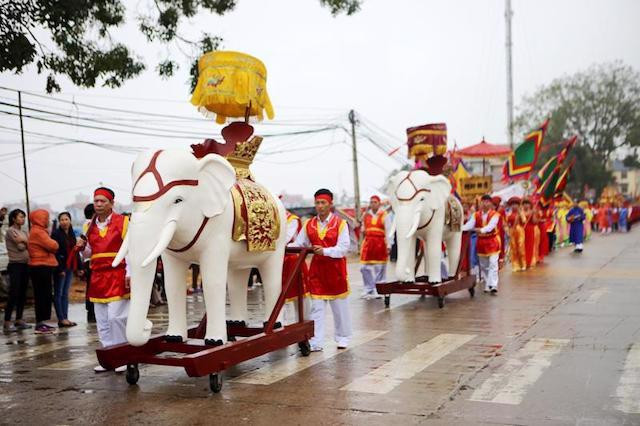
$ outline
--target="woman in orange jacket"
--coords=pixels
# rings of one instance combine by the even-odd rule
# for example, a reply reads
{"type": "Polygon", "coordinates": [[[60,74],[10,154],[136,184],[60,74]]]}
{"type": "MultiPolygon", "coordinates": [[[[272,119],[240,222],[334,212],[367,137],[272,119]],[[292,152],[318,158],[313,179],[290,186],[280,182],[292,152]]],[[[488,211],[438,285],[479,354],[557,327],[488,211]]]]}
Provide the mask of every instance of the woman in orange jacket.
{"type": "Polygon", "coordinates": [[[52,334],[56,328],[44,322],[51,319],[52,297],[52,288],[53,270],[58,264],[55,255],[59,246],[57,242],[50,237],[48,232],[49,222],[49,213],[45,210],[39,209],[30,213],[29,218],[31,224],[31,228],[28,241],[29,261],[29,269],[34,291],[36,318],[36,323],[35,334],[52,334]]]}

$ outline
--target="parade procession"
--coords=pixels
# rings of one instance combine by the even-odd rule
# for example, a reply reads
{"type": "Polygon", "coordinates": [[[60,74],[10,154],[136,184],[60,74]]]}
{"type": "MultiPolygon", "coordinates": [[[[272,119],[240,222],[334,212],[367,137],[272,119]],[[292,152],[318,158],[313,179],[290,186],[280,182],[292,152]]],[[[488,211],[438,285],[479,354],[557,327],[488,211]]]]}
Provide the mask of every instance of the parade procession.
{"type": "Polygon", "coordinates": [[[7,2],[1,10],[0,115],[0,308],[4,316],[0,345],[0,424],[205,424],[298,425],[387,424],[508,425],[640,424],[640,73],[638,4],[624,0],[605,5],[505,2],[397,4],[359,0],[143,2],[111,0],[104,2],[7,2]],[[531,23],[545,21],[548,34],[531,23]]]}

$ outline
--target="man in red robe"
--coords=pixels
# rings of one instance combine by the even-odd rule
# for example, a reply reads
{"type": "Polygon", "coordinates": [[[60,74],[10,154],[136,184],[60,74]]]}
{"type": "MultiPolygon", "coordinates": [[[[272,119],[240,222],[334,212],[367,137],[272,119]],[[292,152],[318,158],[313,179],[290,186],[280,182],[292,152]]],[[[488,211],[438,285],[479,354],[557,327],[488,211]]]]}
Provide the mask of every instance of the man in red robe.
{"type": "Polygon", "coordinates": [[[360,259],[364,288],[363,293],[361,297],[365,299],[378,299],[382,297],[378,294],[375,287],[376,283],[385,281],[386,275],[386,266],[391,245],[391,237],[387,233],[391,227],[389,214],[380,207],[380,198],[375,195],[370,198],[369,209],[366,211],[362,220],[362,228],[364,236],[364,240],[361,249],[361,255],[360,259]]]}
{"type": "MultiPolygon", "coordinates": [[[[112,263],[121,246],[127,231],[128,223],[128,217],[113,212],[114,193],[111,189],[100,187],[94,191],[94,202],[95,214],[88,227],[86,240],[78,240],[78,247],[84,249],[85,258],[90,257],[91,281],[89,288],[89,300],[94,303],[95,314],[99,339],[104,347],[126,342],[126,322],[128,314],[130,293],[129,280],[125,260],[116,267],[112,267],[112,263]]],[[[107,370],[99,365],[94,368],[94,372],[103,372],[107,370]]],[[[116,372],[126,371],[126,366],[116,368],[116,372]]]]}
{"type": "Polygon", "coordinates": [[[524,229],[525,241],[525,256],[527,269],[534,267],[539,261],[540,234],[540,230],[538,226],[538,214],[533,208],[533,202],[529,199],[524,199],[522,203],[522,208],[521,223],[524,229]]]}
{"type": "Polygon", "coordinates": [[[474,213],[462,227],[462,231],[468,231],[475,230],[477,235],[477,252],[479,259],[481,276],[485,283],[484,291],[496,294],[498,290],[498,267],[499,256],[501,249],[501,241],[498,232],[498,225],[500,218],[499,213],[494,210],[492,200],[490,195],[486,194],[481,197],[481,210],[474,213]]]}
{"type": "Polygon", "coordinates": [[[324,322],[326,305],[329,304],[333,313],[335,336],[335,340],[339,349],[344,349],[348,346],[352,334],[351,321],[348,303],[349,288],[346,257],[350,244],[350,238],[346,222],[331,212],[333,204],[333,193],[326,189],[320,189],[315,194],[315,208],[318,215],[305,222],[295,242],[296,247],[312,247],[314,254],[310,263],[308,279],[308,288],[312,301],[311,318],[314,322],[314,336],[310,342],[312,351],[321,351],[324,343],[324,322]]]}

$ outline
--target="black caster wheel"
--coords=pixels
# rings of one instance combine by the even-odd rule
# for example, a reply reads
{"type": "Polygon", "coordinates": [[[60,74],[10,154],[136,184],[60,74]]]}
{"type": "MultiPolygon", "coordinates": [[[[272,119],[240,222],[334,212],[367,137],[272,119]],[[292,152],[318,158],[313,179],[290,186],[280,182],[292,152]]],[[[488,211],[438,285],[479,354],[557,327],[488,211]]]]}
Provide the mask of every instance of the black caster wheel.
{"type": "Polygon", "coordinates": [[[445,303],[444,301],[444,297],[438,297],[438,306],[439,308],[443,308],[445,303]]]}
{"type": "Polygon", "coordinates": [[[475,289],[473,286],[472,288],[468,288],[470,289],[468,290],[471,298],[474,298],[475,294],[475,289]]]}
{"type": "Polygon", "coordinates": [[[390,295],[385,295],[384,298],[384,304],[386,308],[389,308],[390,304],[390,295]]]}
{"type": "Polygon", "coordinates": [[[234,336],[228,336],[228,341],[231,342],[236,342],[237,340],[238,339],[234,336]]]}
{"type": "Polygon", "coordinates": [[[127,383],[131,385],[135,385],[138,381],[140,376],[139,371],[138,365],[136,364],[128,364],[127,367],[126,371],[126,375],[125,375],[127,383]]]}
{"type": "Polygon", "coordinates": [[[302,342],[297,343],[301,352],[302,356],[306,357],[310,355],[311,351],[311,346],[308,340],[306,340],[302,342]]]}
{"type": "Polygon", "coordinates": [[[223,384],[223,377],[221,373],[217,373],[215,374],[210,374],[209,377],[209,384],[210,388],[213,393],[218,393],[221,391],[223,384]]]}

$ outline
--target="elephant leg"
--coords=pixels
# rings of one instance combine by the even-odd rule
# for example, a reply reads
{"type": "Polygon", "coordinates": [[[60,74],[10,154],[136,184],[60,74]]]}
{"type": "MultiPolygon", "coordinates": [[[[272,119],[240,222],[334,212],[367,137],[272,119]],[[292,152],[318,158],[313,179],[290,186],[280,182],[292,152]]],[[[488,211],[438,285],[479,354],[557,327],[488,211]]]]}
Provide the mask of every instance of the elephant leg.
{"type": "Polygon", "coordinates": [[[169,322],[166,334],[168,340],[183,341],[187,339],[186,297],[185,273],[189,265],[187,262],[168,254],[162,256],[165,279],[165,287],[169,316],[169,322]]]}
{"type": "Polygon", "coordinates": [[[230,309],[229,316],[229,320],[234,321],[241,321],[248,322],[247,295],[249,274],[250,270],[248,269],[229,269],[228,274],[227,286],[229,294],[230,309]]]}
{"type": "Polygon", "coordinates": [[[455,275],[459,264],[461,253],[461,246],[462,234],[459,232],[453,232],[448,235],[446,242],[448,255],[449,265],[449,276],[452,277],[455,275]]]}
{"type": "Polygon", "coordinates": [[[441,230],[433,230],[429,229],[427,233],[426,244],[427,268],[427,274],[430,283],[437,283],[441,281],[441,268],[442,246],[442,234],[441,230]]]}
{"type": "MultiPolygon", "coordinates": [[[[265,301],[265,317],[264,321],[268,320],[271,313],[276,304],[279,297],[282,291],[282,278],[283,258],[275,253],[259,267],[263,281],[263,286],[265,301]]],[[[281,311],[278,316],[278,320],[281,321],[282,313],[281,311]]]]}
{"type": "Polygon", "coordinates": [[[209,251],[200,258],[200,267],[202,275],[203,289],[207,319],[205,337],[205,343],[212,345],[220,345],[227,341],[227,331],[225,318],[226,312],[226,295],[228,268],[228,254],[220,251],[215,252],[209,251]]]}

